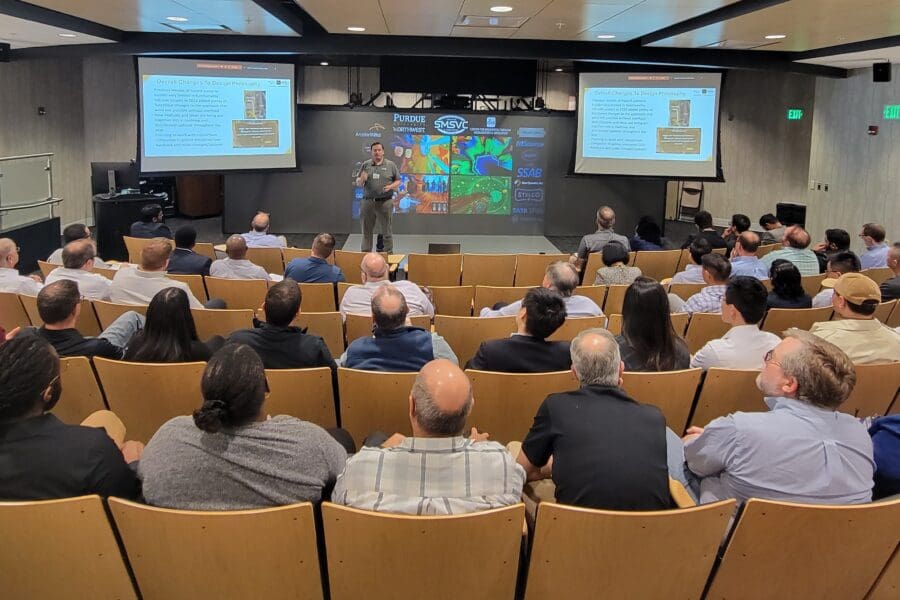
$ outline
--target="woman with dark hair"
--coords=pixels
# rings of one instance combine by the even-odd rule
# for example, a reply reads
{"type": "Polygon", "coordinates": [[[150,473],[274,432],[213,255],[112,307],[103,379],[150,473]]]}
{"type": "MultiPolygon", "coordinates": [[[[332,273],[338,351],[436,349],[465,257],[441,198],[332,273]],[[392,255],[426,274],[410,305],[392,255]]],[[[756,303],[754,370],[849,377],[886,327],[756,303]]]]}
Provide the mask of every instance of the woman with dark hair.
{"type": "Polygon", "coordinates": [[[652,278],[638,277],[629,287],[625,295],[623,307],[623,327],[622,334],[616,337],[626,371],[669,371],[689,368],[690,353],[686,344],[675,332],[670,315],[668,297],[663,287],[652,278]]]}
{"type": "Polygon", "coordinates": [[[198,510],[235,510],[323,500],[343,469],[347,454],[343,447],[327,432],[317,425],[286,415],[268,417],[264,409],[268,388],[262,361],[248,345],[229,343],[209,360],[201,381],[202,405],[192,415],[176,417],[163,425],[147,444],[139,468],[144,485],[144,496],[149,504],[171,508],[198,510]]]}
{"type": "Polygon", "coordinates": [[[792,263],[783,259],[776,259],[770,267],[770,277],[772,288],[767,297],[767,308],[812,308],[812,297],[806,293],[801,284],[801,275],[797,267],[792,263]]]}
{"type": "Polygon", "coordinates": [[[601,251],[602,255],[602,259],[605,266],[597,270],[594,285],[628,285],[641,275],[640,268],[627,266],[628,256],[628,252],[623,244],[613,241],[606,244],[601,251]]]}
{"type": "Polygon", "coordinates": [[[172,287],[161,290],[152,299],[148,307],[144,329],[135,335],[128,346],[124,360],[133,362],[164,363],[207,361],[217,349],[222,347],[225,339],[220,336],[214,336],[206,342],[201,342],[198,338],[187,295],[182,289],[172,287]]]}
{"type": "Polygon", "coordinates": [[[660,226],[650,216],[642,216],[639,221],[635,231],[635,235],[629,240],[632,250],[639,251],[651,251],[664,249],[664,242],[662,238],[660,226]]]}

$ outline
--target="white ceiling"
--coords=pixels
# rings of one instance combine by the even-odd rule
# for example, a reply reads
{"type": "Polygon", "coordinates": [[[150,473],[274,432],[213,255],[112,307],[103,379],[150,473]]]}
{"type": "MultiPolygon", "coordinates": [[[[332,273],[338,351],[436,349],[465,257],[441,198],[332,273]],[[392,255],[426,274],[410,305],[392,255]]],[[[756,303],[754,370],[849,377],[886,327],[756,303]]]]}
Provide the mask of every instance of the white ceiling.
{"type": "Polygon", "coordinates": [[[831,66],[848,69],[871,68],[874,62],[891,62],[900,64],[900,45],[895,47],[851,53],[842,54],[826,57],[802,60],[797,62],[831,66]]]}
{"type": "Polygon", "coordinates": [[[14,17],[0,14],[0,42],[9,43],[12,49],[46,46],[106,43],[111,41],[95,37],[14,17]],[[73,34],[77,37],[60,37],[60,34],[73,34]]]}

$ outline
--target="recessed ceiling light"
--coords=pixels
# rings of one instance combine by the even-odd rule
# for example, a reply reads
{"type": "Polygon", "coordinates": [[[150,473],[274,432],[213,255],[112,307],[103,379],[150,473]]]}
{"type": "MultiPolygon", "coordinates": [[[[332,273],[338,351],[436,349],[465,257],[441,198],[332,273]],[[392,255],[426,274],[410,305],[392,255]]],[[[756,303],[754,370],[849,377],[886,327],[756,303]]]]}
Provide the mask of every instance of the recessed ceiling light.
{"type": "Polygon", "coordinates": [[[489,7],[491,12],[500,13],[507,13],[513,11],[513,7],[504,5],[500,5],[496,6],[489,7]]]}
{"type": "Polygon", "coordinates": [[[73,38],[77,37],[77,34],[71,33],[59,33],[58,36],[64,38],[73,38]]]}
{"type": "Polygon", "coordinates": [[[764,39],[773,40],[783,39],[787,37],[785,34],[772,34],[770,35],[766,35],[764,39]]]}
{"type": "Polygon", "coordinates": [[[564,68],[558,67],[553,70],[556,72],[562,72],[564,68]]]}
{"type": "Polygon", "coordinates": [[[321,61],[320,64],[322,66],[327,66],[330,64],[326,61],[321,61]]]}
{"type": "Polygon", "coordinates": [[[350,26],[346,28],[348,29],[347,30],[351,32],[363,32],[367,29],[365,27],[357,26],[350,26]]]}
{"type": "Polygon", "coordinates": [[[178,16],[169,16],[165,19],[174,22],[187,22],[189,18],[178,16]]]}
{"type": "Polygon", "coordinates": [[[611,34],[601,34],[597,36],[597,39],[604,39],[602,40],[615,39],[616,37],[617,36],[611,34]]]}

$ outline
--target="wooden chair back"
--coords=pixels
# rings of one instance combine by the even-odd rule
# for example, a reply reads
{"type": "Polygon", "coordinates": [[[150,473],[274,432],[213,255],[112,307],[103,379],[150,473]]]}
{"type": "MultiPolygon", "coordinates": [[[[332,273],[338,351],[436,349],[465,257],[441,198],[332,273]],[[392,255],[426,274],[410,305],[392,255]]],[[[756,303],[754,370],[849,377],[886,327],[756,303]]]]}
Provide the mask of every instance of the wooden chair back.
{"type": "Polygon", "coordinates": [[[579,383],[571,371],[544,373],[503,373],[467,369],[466,373],[472,383],[474,403],[466,428],[476,427],[479,431],[490,433],[490,439],[505,444],[512,441],[521,441],[529,431],[538,408],[548,395],[578,389],[579,383]]]}
{"type": "Polygon", "coordinates": [[[872,586],[897,546],[897,528],[886,524],[900,522],[900,501],[858,505],[832,506],[793,504],[751,498],[746,503],[726,548],[721,562],[706,595],[708,599],[765,597],[772,600],[804,598],[863,598],[872,586]],[[785,560],[796,556],[798,560],[785,560]]]}
{"type": "Polygon", "coordinates": [[[779,249],[783,247],[782,244],[774,243],[775,244],[760,245],[757,250],[756,255],[759,258],[761,258],[773,251],[779,249]]]}
{"type": "Polygon", "coordinates": [[[192,294],[202,303],[208,302],[209,298],[205,285],[203,276],[198,274],[175,274],[167,273],[166,276],[170,279],[183,282],[187,284],[192,294]]]}
{"type": "Polygon", "coordinates": [[[725,256],[727,252],[727,248],[713,248],[712,251],[713,253],[718,254],[722,256],[725,256]]]}
{"type": "Polygon", "coordinates": [[[677,433],[685,431],[702,373],[700,368],[665,372],[624,372],[622,388],[625,392],[640,403],[655,405],[664,413],[668,427],[677,433]]]}
{"type": "Polygon", "coordinates": [[[49,275],[52,271],[61,266],[61,265],[49,263],[49,262],[38,260],[37,263],[44,279],[49,275]]]}
{"type": "Polygon", "coordinates": [[[462,285],[467,286],[479,285],[484,286],[511,287],[514,283],[516,267],[516,254],[470,254],[463,254],[462,275],[462,285]]]}
{"type": "Polygon", "coordinates": [[[0,292],[0,326],[8,332],[18,327],[27,327],[32,325],[28,315],[18,294],[10,292],[0,292]]]}
{"type": "Polygon", "coordinates": [[[314,312],[332,312],[337,310],[335,286],[331,283],[299,283],[301,294],[301,309],[305,311],[314,312]]]}
{"type": "Polygon", "coordinates": [[[771,332],[780,336],[787,328],[796,327],[802,330],[809,330],[814,323],[830,320],[833,310],[830,306],[820,308],[800,309],[791,309],[769,308],[761,326],[761,330],[771,332]]]}
{"type": "Polygon", "coordinates": [[[888,279],[894,277],[893,270],[889,267],[880,267],[876,268],[872,268],[863,270],[860,272],[865,275],[880,285],[888,279]]]}
{"type": "Polygon", "coordinates": [[[623,315],[618,313],[614,314],[607,314],[607,330],[616,337],[622,333],[623,319],[623,315]]]}
{"type": "Polygon", "coordinates": [[[263,280],[247,280],[210,277],[205,278],[209,297],[224,300],[228,309],[249,309],[256,310],[263,304],[268,288],[269,281],[263,280]]]}
{"type": "Polygon", "coordinates": [[[578,295],[586,297],[592,300],[598,307],[602,308],[606,297],[607,290],[607,286],[603,285],[584,285],[576,288],[573,295],[578,295]]]}
{"type": "MultiPolygon", "coordinates": [[[[146,245],[154,238],[136,238],[128,236],[122,236],[129,256],[128,261],[133,264],[141,264],[141,254],[144,247],[146,245]]],[[[174,251],[175,245],[174,240],[170,239],[168,241],[174,251]]]]}
{"type": "Polygon", "coordinates": [[[339,367],[338,375],[341,422],[342,428],[348,431],[359,448],[370,433],[380,431],[390,435],[396,432],[411,436],[409,417],[409,396],[417,374],[413,372],[395,373],[358,370],[339,367]]]}
{"type": "Polygon", "coordinates": [[[367,315],[347,313],[344,324],[345,328],[347,347],[355,340],[362,337],[372,337],[374,324],[372,315],[367,315]]]}
{"type": "Polygon", "coordinates": [[[610,598],[700,598],[714,563],[717,550],[726,531],[735,505],[734,499],[686,509],[648,512],[623,512],[588,509],[542,501],[538,509],[525,600],[556,600],[564,589],[566,598],[595,598],[602,589],[602,596],[610,598]]]}
{"type": "Polygon", "coordinates": [[[815,296],[820,291],[821,283],[827,275],[823,273],[822,274],[810,275],[801,275],[801,284],[805,292],[811,296],[815,296]]]}
{"type": "Polygon", "coordinates": [[[408,257],[407,269],[408,279],[420,286],[455,286],[460,285],[460,277],[463,261],[463,254],[422,254],[410,253],[408,257]]]}
{"type": "Polygon", "coordinates": [[[255,264],[265,269],[267,273],[284,274],[284,265],[281,248],[261,247],[247,248],[246,259],[255,264]]]}
{"type": "Polygon", "coordinates": [[[203,403],[200,389],[201,377],[206,366],[205,362],[157,364],[124,362],[95,357],[94,365],[109,407],[125,424],[129,438],[146,443],[163,423],[176,416],[189,415],[203,403]]]}
{"type": "MultiPolygon", "coordinates": [[[[365,253],[343,250],[334,250],[334,265],[340,267],[345,276],[346,282],[350,284],[362,284],[360,266],[365,253]]],[[[388,259],[388,253],[382,251],[380,254],[384,257],[386,262],[388,259]]]]}
{"type": "Polygon", "coordinates": [[[890,363],[860,364],[854,365],[857,381],[850,395],[840,406],[839,410],[860,418],[878,415],[887,415],[900,387],[900,361],[890,363]]]}
{"type": "Polygon", "coordinates": [[[145,316],[147,311],[148,305],[129,305],[97,300],[91,302],[101,329],[104,330],[110,326],[116,319],[126,312],[133,311],[145,316]]]}
{"type": "Polygon", "coordinates": [[[193,248],[194,252],[212,260],[213,261],[217,260],[217,257],[213,243],[205,242],[196,242],[193,248]]]}
{"type": "Polygon", "coordinates": [[[602,316],[594,316],[592,317],[580,317],[566,318],[562,326],[558,329],[547,339],[551,341],[571,341],[582,331],[586,329],[597,328],[603,328],[606,323],[606,317],[602,316]]]}
{"type": "Polygon", "coordinates": [[[323,599],[313,505],[305,503],[254,510],[202,512],[159,508],[111,497],[108,503],[143,597],[147,600],[175,598],[212,598],[323,599]],[[198,573],[208,570],[215,565],[215,576],[198,577],[198,573]]]}
{"type": "Polygon", "coordinates": [[[336,359],[345,351],[344,330],[343,321],[339,312],[316,312],[299,312],[292,325],[307,329],[307,333],[322,337],[332,356],[336,359]]]}
{"type": "Polygon", "coordinates": [[[693,264],[693,261],[690,252],[689,248],[681,249],[681,253],[676,267],[676,273],[681,272],[685,270],[688,264],[693,264]]]}
{"type": "Polygon", "coordinates": [[[640,268],[643,276],[650,277],[658,281],[671,277],[677,272],[677,268],[682,252],[679,248],[678,250],[641,251],[637,252],[634,260],[634,266],[640,268]]]}
{"type": "Polygon", "coordinates": [[[110,280],[113,280],[118,270],[116,269],[103,268],[93,267],[91,272],[101,275],[110,280]]]}
{"type": "Polygon", "coordinates": [[[89,599],[102,598],[137,599],[130,577],[100,496],[84,496],[58,500],[0,503],[0,529],[3,533],[4,552],[0,552],[0,570],[2,574],[2,596],[9,599],[46,598],[89,599]]]}
{"type": "Polygon", "coordinates": [[[692,296],[700,292],[704,288],[709,284],[703,283],[672,283],[669,288],[669,293],[671,293],[686,301],[692,296]]]}
{"type": "Polygon", "coordinates": [[[603,307],[602,307],[605,314],[621,314],[624,303],[625,294],[629,286],[627,285],[610,285],[608,288],[603,307]]]}
{"type": "Polygon", "coordinates": [[[886,302],[882,302],[877,306],[874,314],[874,318],[886,324],[898,301],[897,298],[886,302]]]}
{"type": "Polygon", "coordinates": [[[93,368],[88,357],[60,357],[60,380],[62,387],[62,394],[59,401],[52,411],[55,416],[64,422],[73,425],[78,425],[94,412],[108,409],[97,381],[93,368]]]}
{"type": "Polygon", "coordinates": [[[523,299],[528,290],[533,289],[530,287],[499,287],[485,286],[477,285],[474,290],[474,298],[473,302],[474,310],[474,315],[478,316],[482,308],[492,308],[496,303],[501,302],[509,304],[523,299]]]}
{"type": "Polygon", "coordinates": [[[900,542],[889,561],[882,571],[876,583],[872,588],[866,598],[866,600],[891,600],[896,598],[900,592],[900,542]]]}
{"type": "MultiPolygon", "coordinates": [[[[82,299],[81,304],[81,310],[78,318],[76,322],[76,328],[82,335],[90,337],[97,337],[102,331],[93,307],[91,300],[86,299],[82,299]]],[[[43,322],[40,316],[37,305],[37,297],[25,295],[20,295],[20,300],[25,310],[32,325],[36,327],[42,326],[43,322]]]]}
{"type": "Polygon", "coordinates": [[[514,598],[515,593],[524,518],[524,505],[520,504],[492,510],[452,516],[411,516],[364,511],[326,503],[322,504],[322,519],[326,539],[328,573],[332,600],[357,600],[362,597],[389,598],[398,597],[398,590],[419,590],[433,600],[514,598]]]}
{"type": "Polygon", "coordinates": [[[691,353],[693,354],[700,350],[706,343],[714,339],[718,339],[725,335],[731,327],[721,319],[721,315],[717,313],[693,313],[688,324],[686,329],[685,340],[691,353]]]}
{"type": "Polygon", "coordinates": [[[290,415],[316,424],[324,428],[332,428],[337,426],[336,411],[331,371],[329,367],[298,369],[266,369],[266,376],[270,394],[263,409],[270,415],[290,415]]]}
{"type": "Polygon", "coordinates": [[[444,338],[457,356],[460,365],[465,365],[474,355],[481,343],[488,340],[506,338],[517,330],[515,317],[496,317],[490,318],[468,317],[457,317],[445,315],[435,315],[434,330],[444,338]]]}
{"type": "Polygon", "coordinates": [[[547,268],[551,263],[559,261],[568,261],[569,255],[565,254],[517,254],[516,263],[516,271],[514,281],[514,286],[522,287],[523,286],[531,287],[540,286],[542,282],[547,268]]]}
{"type": "Polygon", "coordinates": [[[714,367],[707,370],[691,420],[691,424],[695,426],[704,427],[713,419],[736,412],[763,412],[767,410],[764,400],[764,394],[756,387],[756,380],[759,370],[729,369],[714,367]]]}
{"type": "Polygon", "coordinates": [[[596,279],[598,269],[602,268],[605,266],[602,260],[602,252],[594,252],[589,254],[585,263],[582,268],[583,274],[582,281],[583,285],[592,285],[596,279]]]}
{"type": "Polygon", "coordinates": [[[343,298],[347,290],[351,287],[355,285],[362,285],[346,282],[337,282],[337,303],[339,309],[343,298]]]}
{"type": "Polygon", "coordinates": [[[436,313],[457,316],[471,316],[475,289],[473,285],[465,285],[461,286],[430,286],[434,306],[436,313]]]}
{"type": "Polygon", "coordinates": [[[249,309],[190,309],[196,326],[198,338],[204,341],[216,335],[227,337],[233,332],[242,329],[248,329],[253,327],[254,311],[249,309]]]}

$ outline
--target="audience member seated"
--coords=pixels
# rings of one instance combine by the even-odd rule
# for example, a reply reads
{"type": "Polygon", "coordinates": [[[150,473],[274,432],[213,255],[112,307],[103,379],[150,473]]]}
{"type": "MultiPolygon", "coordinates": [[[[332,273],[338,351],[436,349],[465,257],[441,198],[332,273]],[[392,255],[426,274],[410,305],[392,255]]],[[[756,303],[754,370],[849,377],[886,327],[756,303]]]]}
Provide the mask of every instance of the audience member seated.
{"type": "Polygon", "coordinates": [[[175,248],[170,258],[167,272],[173,274],[188,275],[195,274],[205,276],[210,274],[211,259],[193,251],[196,241],[197,232],[191,225],[184,225],[177,229],[174,236],[175,248]]]}
{"type": "Polygon", "coordinates": [[[359,338],[351,342],[340,362],[345,367],[364,370],[392,372],[409,372],[418,371],[427,363],[437,358],[444,358],[458,364],[458,359],[442,336],[419,328],[410,326],[407,319],[409,310],[403,294],[392,285],[385,285],[377,288],[372,295],[371,306],[373,325],[373,336],[359,338]]]}
{"type": "Polygon", "coordinates": [[[700,502],[706,503],[734,497],[740,502],[753,498],[820,504],[856,504],[870,502],[872,494],[874,464],[871,439],[859,420],[837,410],[853,389],[857,378],[850,359],[836,346],[798,329],[789,329],[784,340],[765,356],[765,363],[756,384],[766,397],[770,412],[739,412],[715,419],[704,428],[691,427],[685,439],[684,451],[688,468],[699,478],[700,502]]]}
{"type": "Polygon", "coordinates": [[[769,267],[777,260],[787,260],[796,266],[801,275],[814,275],[819,274],[819,263],[815,253],[808,248],[811,241],[809,234],[800,226],[794,225],[785,229],[783,240],[783,248],[775,250],[767,254],[760,260],[769,267]]]}
{"type": "Polygon", "coordinates": [[[441,515],[471,513],[519,503],[526,475],[502,444],[487,440],[487,434],[480,434],[473,427],[468,438],[462,435],[474,402],[469,378],[451,361],[435,360],[424,366],[419,373],[409,397],[409,416],[413,436],[393,435],[379,447],[365,446],[347,461],[344,471],[338,478],[332,496],[332,502],[365,510],[416,515],[441,515]]]}
{"type": "Polygon", "coordinates": [[[729,257],[730,257],[738,237],[744,233],[749,231],[751,222],[748,216],[740,213],[732,215],[729,227],[723,232],[723,238],[725,241],[729,257]]]}
{"type": "Polygon", "coordinates": [[[860,256],[860,260],[862,269],[882,268],[887,266],[887,259],[890,247],[885,241],[886,233],[884,226],[877,223],[867,223],[863,226],[860,236],[866,247],[866,251],[860,256]]]}
{"type": "Polygon", "coordinates": [[[24,328],[20,334],[37,335],[51,344],[59,355],[64,357],[79,356],[91,357],[96,356],[113,359],[121,359],[130,340],[144,326],[144,316],[132,311],[125,312],[114,321],[97,337],[85,337],[75,328],[82,309],[81,302],[82,298],[76,283],[70,280],[61,280],[45,286],[37,296],[37,309],[44,324],[39,328],[24,328]]]}
{"type": "Polygon", "coordinates": [[[900,361],[900,334],[876,320],[873,314],[881,300],[879,287],[873,280],[860,273],[848,273],[837,279],[825,280],[824,284],[833,286],[834,291],[832,305],[840,320],[815,323],[810,332],[838,346],[857,364],[900,361]]]}
{"type": "MultiPolygon", "coordinates": [[[[526,293],[522,306],[516,315],[517,332],[507,338],[482,342],[475,355],[466,365],[466,369],[515,373],[538,373],[570,370],[571,366],[569,341],[550,341],[546,339],[562,326],[566,318],[566,309],[563,299],[557,292],[544,288],[533,288],[526,293]]],[[[622,246],[611,243],[606,246],[603,251],[613,245],[622,246]]]]}
{"type": "Polygon", "coordinates": [[[819,271],[824,274],[827,270],[827,263],[835,254],[850,250],[850,235],[846,230],[840,229],[825,229],[825,240],[815,245],[813,249],[819,262],[819,271]]]}
{"type": "Polygon", "coordinates": [[[666,244],[663,239],[660,226],[654,221],[652,217],[644,215],[640,218],[635,231],[635,235],[629,240],[630,248],[635,251],[654,251],[663,250],[666,244]]]}
{"type": "MultiPolygon", "coordinates": [[[[40,337],[19,335],[0,346],[0,444],[0,500],[9,501],[43,500],[82,496],[90,494],[135,499],[140,495],[140,480],[126,462],[140,459],[142,446],[135,442],[125,442],[119,447],[101,427],[66,425],[50,412],[61,398],[60,361],[52,346],[40,337]]],[[[91,416],[85,423],[116,423],[122,433],[125,427],[108,410],[91,416]]]]}
{"type": "Polygon", "coordinates": [[[686,369],[690,360],[690,354],[686,344],[674,331],[669,310],[669,301],[663,287],[652,278],[640,277],[627,289],[624,299],[622,333],[616,339],[625,371],[649,371],[653,372],[686,369]]]}
{"type": "Polygon", "coordinates": [[[302,295],[298,285],[292,281],[283,281],[273,285],[268,289],[263,306],[265,312],[266,322],[259,323],[255,328],[235,331],[229,337],[228,341],[247,345],[257,353],[267,369],[290,369],[329,366],[335,374],[337,366],[327,346],[321,337],[306,333],[306,330],[291,325],[300,311],[302,295]]]}
{"type": "Polygon", "coordinates": [[[95,264],[95,247],[90,239],[81,239],[67,244],[62,252],[63,266],[56,268],[46,276],[45,286],[60,280],[70,280],[76,282],[82,296],[89,299],[104,300],[109,300],[111,281],[107,278],[91,271],[95,264]]]}
{"type": "MultiPolygon", "coordinates": [[[[565,304],[567,316],[570,318],[577,317],[604,316],[602,310],[594,301],[587,297],[574,294],[579,282],[578,273],[572,264],[562,261],[558,261],[548,265],[541,287],[558,292],[565,304]]],[[[521,308],[523,302],[519,300],[510,304],[497,308],[481,308],[480,317],[515,316],[521,308]]]]}
{"type": "Polygon", "coordinates": [[[760,242],[759,236],[755,232],[749,231],[745,231],[737,236],[731,251],[731,277],[742,276],[747,276],[754,277],[759,280],[765,280],[769,278],[769,269],[756,255],[760,242]]]}
{"type": "Polygon", "coordinates": [[[245,238],[240,235],[232,235],[226,241],[226,258],[213,261],[210,267],[210,276],[229,279],[256,279],[269,281],[271,278],[264,268],[251,262],[246,257],[248,247],[245,238]]]}
{"type": "Polygon", "coordinates": [[[172,239],[172,234],[170,228],[164,224],[164,217],[162,207],[158,204],[147,204],[141,210],[141,220],[133,223],[130,228],[130,237],[147,239],[158,238],[163,238],[172,239]]]}
{"type": "Polygon", "coordinates": [[[125,360],[133,362],[156,363],[172,363],[202,361],[208,361],[215,352],[224,345],[224,339],[220,336],[214,336],[205,343],[199,340],[187,297],[183,290],[176,288],[167,288],[157,293],[149,304],[143,330],[136,334],[128,345],[125,360]]]}
{"type": "Polygon", "coordinates": [[[770,270],[770,277],[773,289],[768,293],[766,304],[767,309],[772,308],[812,308],[812,298],[807,294],[802,286],[800,272],[794,264],[786,260],[781,259],[772,263],[770,270]]]}
{"type": "Polygon", "coordinates": [[[724,239],[713,226],[713,222],[712,215],[707,211],[701,210],[694,215],[694,222],[699,230],[698,234],[693,234],[689,236],[682,246],[682,248],[689,248],[695,239],[704,239],[710,244],[711,248],[726,248],[727,245],[724,239]]]}
{"type": "Polygon", "coordinates": [[[251,230],[242,235],[246,241],[247,247],[256,248],[264,247],[283,248],[287,246],[286,240],[282,237],[273,235],[269,233],[270,219],[269,214],[259,210],[251,222],[251,230]]]}
{"type": "Polygon", "coordinates": [[[262,361],[248,346],[229,343],[213,356],[205,369],[201,383],[203,404],[192,416],[180,416],[166,422],[149,441],[139,465],[146,502],[152,505],[176,509],[216,511],[249,509],[327,499],[327,492],[343,469],[347,454],[344,448],[327,432],[317,425],[286,415],[269,417],[264,410],[268,387],[262,361]]]}
{"type": "Polygon", "coordinates": [[[327,283],[346,282],[345,276],[339,266],[329,264],[327,260],[333,253],[336,243],[334,236],[329,233],[320,233],[313,241],[310,258],[295,258],[287,266],[284,274],[284,278],[289,278],[299,283],[327,283]]]}
{"type": "Polygon", "coordinates": [[[578,271],[582,270],[588,258],[588,254],[601,251],[605,245],[612,241],[617,241],[623,245],[628,252],[631,248],[627,237],[616,233],[613,228],[616,218],[615,212],[609,206],[601,206],[596,213],[596,221],[597,229],[595,233],[583,236],[576,252],[570,257],[569,262],[575,265],[578,271]]]}
{"type": "Polygon", "coordinates": [[[671,278],[671,283],[704,283],[703,272],[701,263],[702,257],[712,252],[712,247],[706,239],[698,237],[690,244],[689,251],[691,257],[692,263],[685,266],[685,270],[677,273],[671,278]]]}
{"type": "Polygon", "coordinates": [[[759,324],[765,315],[767,295],[766,289],[755,277],[739,276],[729,279],[722,301],[722,320],[732,327],[721,339],[711,340],[691,358],[690,367],[699,367],[705,370],[714,367],[733,369],[760,369],[764,366],[763,357],[781,341],[776,334],[759,330],[759,324]]]}
{"type": "Polygon", "coordinates": [[[891,415],[874,419],[869,428],[869,433],[872,439],[875,463],[876,467],[874,479],[873,500],[884,498],[900,494],[900,415],[891,415]]]}
{"type": "Polygon", "coordinates": [[[668,486],[669,452],[673,453],[681,460],[681,445],[675,435],[668,432],[663,413],[655,406],[637,403],[621,389],[623,365],[620,359],[619,348],[611,334],[604,329],[589,329],[580,333],[571,344],[573,371],[582,386],[578,390],[548,395],[538,410],[531,429],[522,443],[517,462],[525,468],[528,482],[553,477],[555,500],[562,504],[609,510],[660,510],[672,507],[668,486]]]}
{"type": "Polygon", "coordinates": [[[900,242],[895,242],[892,247],[887,260],[887,265],[892,271],[894,276],[886,280],[881,284],[880,289],[882,296],[882,301],[885,302],[900,298],[900,242]]]}
{"type": "Polygon", "coordinates": [[[785,228],[775,216],[769,213],[760,216],[759,223],[763,230],[761,236],[761,244],[767,245],[776,244],[781,244],[785,233],[785,228]]]}
{"type": "Polygon", "coordinates": [[[704,281],[707,285],[699,292],[691,296],[680,309],[672,311],[692,313],[698,312],[717,313],[721,312],[721,301],[724,296],[728,280],[731,274],[731,263],[721,255],[710,253],[702,257],[702,266],[704,281]]]}
{"type": "Polygon", "coordinates": [[[27,277],[20,275],[19,271],[15,268],[19,261],[19,248],[13,240],[8,238],[0,238],[0,292],[5,292],[23,294],[34,296],[38,294],[42,286],[42,279],[36,275],[27,277]]]}
{"type": "MultiPolygon", "coordinates": [[[[137,267],[122,268],[117,271],[110,287],[110,301],[117,303],[139,305],[147,305],[159,291],[172,287],[182,289],[187,295],[191,308],[204,308],[203,304],[195,297],[186,283],[165,277],[172,249],[170,244],[162,238],[156,238],[147,243],[141,251],[141,264],[137,267]]],[[[224,307],[223,303],[219,300],[217,305],[213,300],[206,304],[210,307],[224,307]]]]}
{"type": "MultiPolygon", "coordinates": [[[[57,265],[63,265],[62,251],[65,246],[74,241],[84,239],[91,239],[91,230],[86,224],[71,224],[63,229],[63,246],[53,251],[46,262],[57,265]]],[[[94,266],[98,268],[110,268],[110,266],[99,258],[95,256],[94,261],[94,266]]]]}
{"type": "Polygon", "coordinates": [[[397,281],[393,283],[389,281],[389,267],[383,256],[376,253],[367,253],[363,258],[360,264],[362,285],[354,285],[347,289],[340,304],[340,312],[345,319],[348,314],[371,315],[371,303],[374,292],[381,286],[391,284],[404,295],[409,311],[409,316],[426,315],[433,317],[435,313],[432,303],[423,291],[413,282],[406,280],[397,281]]]}
{"type": "Polygon", "coordinates": [[[641,275],[641,269],[627,265],[628,257],[628,252],[623,245],[614,241],[605,245],[601,251],[602,255],[602,259],[605,266],[597,269],[594,285],[628,285],[641,275]]]}
{"type": "MultiPolygon", "coordinates": [[[[860,259],[852,252],[846,251],[833,254],[829,260],[825,271],[827,279],[836,279],[845,273],[860,272],[860,259]]],[[[824,289],[814,296],[812,302],[812,307],[815,308],[827,307],[832,305],[833,290],[831,283],[823,285],[824,289]]]]}

